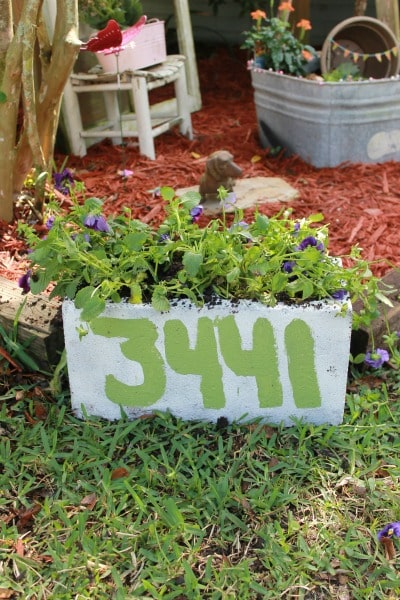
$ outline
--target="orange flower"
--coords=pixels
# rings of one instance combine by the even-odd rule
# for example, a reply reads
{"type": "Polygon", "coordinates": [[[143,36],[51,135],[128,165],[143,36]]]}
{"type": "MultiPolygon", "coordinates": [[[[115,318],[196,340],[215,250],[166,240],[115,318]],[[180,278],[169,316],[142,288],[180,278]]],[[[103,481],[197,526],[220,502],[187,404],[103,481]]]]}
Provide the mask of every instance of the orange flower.
{"type": "Polygon", "coordinates": [[[286,1],[281,3],[278,8],[278,11],[283,12],[287,11],[292,12],[295,10],[290,1],[286,1]]]}
{"type": "Polygon", "coordinates": [[[258,20],[265,19],[266,19],[266,13],[263,11],[258,9],[250,13],[251,18],[258,21],[258,20]]]}
{"type": "Polygon", "coordinates": [[[313,58],[313,54],[310,52],[304,49],[302,51],[302,56],[308,61],[309,61],[313,58]]]}
{"type": "Polygon", "coordinates": [[[296,25],[296,27],[303,29],[305,31],[311,30],[312,28],[310,21],[306,19],[301,19],[296,25]]]}

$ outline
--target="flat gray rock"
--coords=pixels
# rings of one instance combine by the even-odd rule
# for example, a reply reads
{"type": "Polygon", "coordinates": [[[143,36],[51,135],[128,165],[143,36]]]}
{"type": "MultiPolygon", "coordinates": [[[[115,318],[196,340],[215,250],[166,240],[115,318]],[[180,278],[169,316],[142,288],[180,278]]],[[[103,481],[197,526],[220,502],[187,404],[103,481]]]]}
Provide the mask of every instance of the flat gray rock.
{"type": "MultiPolygon", "coordinates": [[[[246,209],[270,202],[288,202],[298,196],[298,191],[282,179],[277,177],[266,177],[259,176],[237,180],[234,189],[237,199],[235,207],[241,209],[246,209]]],[[[209,215],[214,214],[221,213],[220,201],[208,200],[203,203],[204,213],[209,215]]],[[[198,186],[191,186],[193,187],[181,188],[176,191],[177,196],[182,196],[185,192],[192,191],[198,191],[198,186]]],[[[226,212],[233,212],[234,208],[227,205],[226,212]]]]}

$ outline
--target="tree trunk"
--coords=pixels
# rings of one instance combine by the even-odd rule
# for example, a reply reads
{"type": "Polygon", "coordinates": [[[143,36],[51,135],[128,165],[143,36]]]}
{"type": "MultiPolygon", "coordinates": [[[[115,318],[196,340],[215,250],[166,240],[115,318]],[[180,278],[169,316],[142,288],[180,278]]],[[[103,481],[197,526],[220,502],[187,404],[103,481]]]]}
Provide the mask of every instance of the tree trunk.
{"type": "Polygon", "coordinates": [[[27,175],[33,166],[46,170],[50,170],[63,90],[79,51],[80,43],[78,36],[78,0],[57,0],[57,12],[52,43],[43,16],[43,0],[15,0],[14,20],[12,19],[11,0],[0,0],[0,14],[9,14],[9,21],[6,28],[1,17],[0,24],[0,90],[6,94],[6,102],[0,105],[0,219],[11,221],[13,217],[13,199],[15,194],[19,192],[27,175]],[[9,34],[7,45],[3,40],[14,21],[15,35],[9,34]],[[22,110],[22,117],[18,119],[18,111],[22,110]]]}
{"type": "Polygon", "coordinates": [[[367,0],[356,0],[355,2],[354,15],[357,16],[364,16],[367,6],[367,0]]]}
{"type": "Polygon", "coordinates": [[[377,18],[388,26],[393,32],[398,39],[400,38],[400,26],[399,9],[399,5],[398,0],[375,0],[377,18]]]}

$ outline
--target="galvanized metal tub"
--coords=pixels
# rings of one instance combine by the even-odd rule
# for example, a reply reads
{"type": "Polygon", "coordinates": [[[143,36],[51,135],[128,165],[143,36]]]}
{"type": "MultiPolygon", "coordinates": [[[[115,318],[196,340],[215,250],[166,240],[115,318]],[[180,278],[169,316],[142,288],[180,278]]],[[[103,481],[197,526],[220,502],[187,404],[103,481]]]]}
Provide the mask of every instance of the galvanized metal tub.
{"type": "Polygon", "coordinates": [[[375,163],[390,160],[400,160],[400,80],[398,76],[388,79],[364,80],[357,82],[320,82],[286,75],[270,71],[252,68],[251,73],[260,139],[262,147],[282,147],[288,155],[297,154],[308,163],[318,167],[333,167],[345,162],[375,163]]]}

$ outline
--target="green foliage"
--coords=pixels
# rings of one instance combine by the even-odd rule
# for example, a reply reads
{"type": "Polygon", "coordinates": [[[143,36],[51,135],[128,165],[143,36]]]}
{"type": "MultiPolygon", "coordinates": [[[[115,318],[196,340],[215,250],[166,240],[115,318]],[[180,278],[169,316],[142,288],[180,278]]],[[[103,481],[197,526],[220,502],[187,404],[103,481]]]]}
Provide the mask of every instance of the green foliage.
{"type": "Polygon", "coordinates": [[[79,15],[82,20],[95,29],[103,29],[109,20],[113,19],[122,26],[131,26],[138,20],[143,13],[142,5],[140,0],[79,0],[79,15]]]}
{"type": "Polygon", "coordinates": [[[323,79],[328,82],[349,81],[355,81],[363,79],[361,75],[358,67],[353,63],[349,63],[345,62],[340,64],[337,68],[327,73],[323,74],[323,79]]]}
{"type": "Polygon", "coordinates": [[[393,370],[371,389],[367,380],[356,382],[357,390],[347,396],[347,408],[343,425],[337,427],[296,423],[289,428],[252,423],[233,423],[225,428],[211,423],[179,421],[168,415],[109,423],[99,419],[76,420],[66,407],[67,398],[59,397],[57,403],[47,400],[43,391],[37,397],[34,386],[19,386],[0,396],[0,489],[0,526],[2,542],[0,589],[26,600],[50,598],[68,600],[72,598],[102,600],[189,598],[195,600],[317,599],[394,600],[400,596],[399,564],[400,540],[393,537],[395,559],[387,560],[385,545],[377,540],[377,532],[390,522],[399,520],[400,453],[398,389],[392,389],[393,370]]]}
{"type": "Polygon", "coordinates": [[[297,221],[290,218],[290,210],[269,218],[256,212],[254,221],[249,224],[243,221],[243,212],[237,208],[228,219],[227,207],[231,205],[234,196],[220,188],[222,218],[212,220],[204,227],[200,227],[196,221],[202,209],[198,204],[200,197],[196,192],[177,198],[173,189],[166,187],[160,191],[166,203],[166,217],[156,231],[138,220],[132,220],[128,209],[121,214],[106,221],[101,213],[103,203],[97,198],[89,198],[81,205],[73,197],[70,212],[61,212],[55,202],[48,207],[51,226],[45,237],[40,237],[31,226],[21,224],[19,229],[25,236],[32,250],[29,254],[31,289],[34,294],[43,292],[51,282],[56,283],[51,295],[74,299],[77,307],[83,309],[82,319],[90,321],[103,311],[106,301],[119,302],[124,299],[132,303],[151,302],[157,310],[168,310],[171,299],[188,298],[199,306],[214,296],[219,298],[257,300],[271,306],[280,301],[300,303],[305,301],[349,297],[352,301],[360,297],[364,302],[364,312],[360,311],[356,325],[364,324],[377,314],[377,279],[373,277],[367,262],[361,259],[357,246],[346,259],[346,267],[328,254],[328,226],[318,224],[323,217],[320,213],[297,221]]]}

